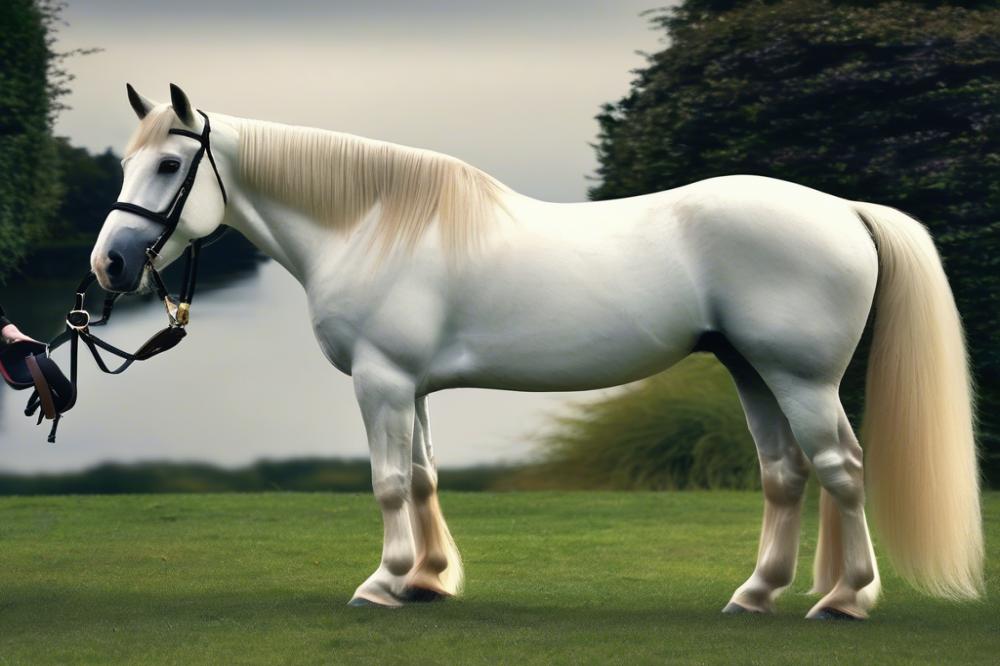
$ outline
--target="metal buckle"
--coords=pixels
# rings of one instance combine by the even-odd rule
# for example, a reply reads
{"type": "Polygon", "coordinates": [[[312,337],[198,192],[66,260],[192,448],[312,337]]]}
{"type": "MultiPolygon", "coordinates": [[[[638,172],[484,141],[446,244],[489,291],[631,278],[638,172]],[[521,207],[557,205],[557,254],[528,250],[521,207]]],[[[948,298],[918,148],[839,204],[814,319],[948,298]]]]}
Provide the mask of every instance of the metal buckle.
{"type": "Polygon", "coordinates": [[[178,310],[179,306],[172,301],[169,296],[163,297],[164,306],[170,322],[170,326],[179,326],[178,310]]]}
{"type": "Polygon", "coordinates": [[[74,309],[67,314],[66,321],[67,326],[75,330],[80,331],[86,330],[90,322],[90,316],[88,311],[81,309],[74,309]]]}

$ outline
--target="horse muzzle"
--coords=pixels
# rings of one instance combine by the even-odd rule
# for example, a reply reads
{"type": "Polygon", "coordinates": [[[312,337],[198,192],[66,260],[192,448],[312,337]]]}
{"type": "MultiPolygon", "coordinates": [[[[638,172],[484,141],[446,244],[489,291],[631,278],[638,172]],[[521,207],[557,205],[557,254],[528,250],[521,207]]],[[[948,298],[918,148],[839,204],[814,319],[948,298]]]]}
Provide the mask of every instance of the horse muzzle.
{"type": "Polygon", "coordinates": [[[145,269],[148,261],[147,250],[151,242],[149,238],[141,238],[142,234],[122,232],[114,236],[107,244],[100,256],[92,257],[92,268],[102,288],[108,291],[122,293],[130,293],[138,290],[142,282],[145,269]]]}

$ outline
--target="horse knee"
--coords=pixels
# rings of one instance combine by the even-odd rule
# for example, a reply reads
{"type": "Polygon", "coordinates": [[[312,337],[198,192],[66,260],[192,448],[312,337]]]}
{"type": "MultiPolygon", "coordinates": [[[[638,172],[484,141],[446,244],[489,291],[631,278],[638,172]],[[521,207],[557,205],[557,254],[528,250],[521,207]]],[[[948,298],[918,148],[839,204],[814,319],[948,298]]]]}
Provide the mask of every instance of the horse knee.
{"type": "Polygon", "coordinates": [[[761,476],[764,495],[768,502],[781,506],[797,504],[802,498],[808,476],[808,468],[802,455],[797,451],[781,457],[772,459],[761,457],[761,476]]]}
{"type": "Polygon", "coordinates": [[[398,510],[402,508],[410,493],[410,485],[408,477],[401,473],[391,473],[373,481],[373,487],[375,498],[383,510],[398,510]]]}

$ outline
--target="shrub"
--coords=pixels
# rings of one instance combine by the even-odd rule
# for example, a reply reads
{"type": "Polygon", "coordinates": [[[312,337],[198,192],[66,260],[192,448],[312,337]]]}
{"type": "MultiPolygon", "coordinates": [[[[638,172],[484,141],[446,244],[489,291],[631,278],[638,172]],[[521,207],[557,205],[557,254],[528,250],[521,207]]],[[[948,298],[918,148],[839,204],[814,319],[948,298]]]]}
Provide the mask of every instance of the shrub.
{"type": "Polygon", "coordinates": [[[628,489],[759,488],[759,476],[755,448],[747,429],[743,413],[727,370],[709,355],[693,355],[670,370],[643,381],[615,390],[610,397],[574,403],[555,419],[555,427],[539,441],[541,461],[512,474],[500,487],[524,489],[628,489]]]}

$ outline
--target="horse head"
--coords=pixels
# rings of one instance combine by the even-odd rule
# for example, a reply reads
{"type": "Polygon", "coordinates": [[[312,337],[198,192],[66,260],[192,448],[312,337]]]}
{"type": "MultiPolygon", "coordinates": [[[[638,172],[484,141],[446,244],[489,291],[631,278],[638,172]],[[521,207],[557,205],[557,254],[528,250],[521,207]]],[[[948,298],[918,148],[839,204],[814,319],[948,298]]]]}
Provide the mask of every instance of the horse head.
{"type": "Polygon", "coordinates": [[[127,84],[128,99],[140,122],[125,151],[123,185],[117,201],[110,210],[91,254],[91,267],[102,287],[110,291],[131,292],[141,288],[148,265],[160,270],[179,257],[190,243],[213,234],[221,226],[225,213],[226,195],[222,177],[212,152],[212,135],[209,117],[192,106],[187,96],[178,86],[170,84],[171,104],[151,102],[127,84]]]}

